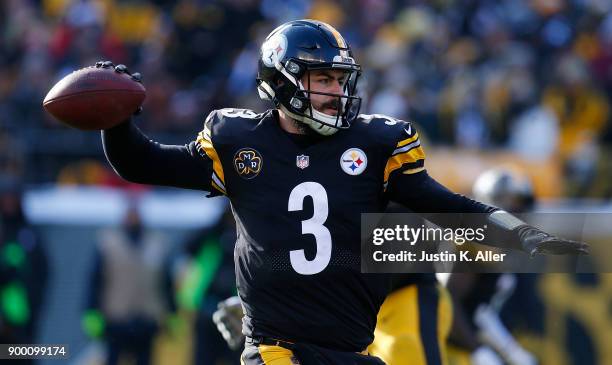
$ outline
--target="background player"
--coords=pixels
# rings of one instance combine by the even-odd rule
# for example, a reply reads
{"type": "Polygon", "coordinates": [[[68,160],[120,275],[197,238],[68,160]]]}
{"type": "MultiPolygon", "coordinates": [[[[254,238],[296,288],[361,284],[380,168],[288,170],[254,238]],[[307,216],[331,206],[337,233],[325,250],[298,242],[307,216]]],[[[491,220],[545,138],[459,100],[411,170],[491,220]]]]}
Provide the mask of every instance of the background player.
{"type": "MultiPolygon", "coordinates": [[[[491,364],[532,365],[537,364],[536,358],[522,347],[513,337],[509,330],[528,322],[532,327],[543,320],[534,314],[541,312],[536,296],[535,286],[537,278],[535,274],[514,274],[510,273],[496,274],[452,273],[448,279],[447,286],[454,299],[456,314],[450,338],[451,343],[460,346],[462,350],[452,347],[449,353],[450,364],[491,364]],[[491,354],[492,348],[498,355],[491,354]],[[493,356],[499,356],[496,360],[493,356]]],[[[532,183],[528,177],[509,169],[492,169],[481,174],[474,184],[473,196],[480,201],[517,213],[527,213],[533,210],[535,200],[532,183]]]]}

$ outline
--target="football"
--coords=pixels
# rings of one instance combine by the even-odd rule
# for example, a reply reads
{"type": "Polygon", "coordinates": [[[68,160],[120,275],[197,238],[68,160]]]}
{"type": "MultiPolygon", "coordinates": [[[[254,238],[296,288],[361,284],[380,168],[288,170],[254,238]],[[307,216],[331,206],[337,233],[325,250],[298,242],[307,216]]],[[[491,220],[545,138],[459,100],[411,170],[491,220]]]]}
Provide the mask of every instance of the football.
{"type": "Polygon", "coordinates": [[[52,87],[44,99],[43,104],[44,108],[58,120],[72,127],[83,130],[98,130],[110,128],[125,120],[138,110],[145,99],[146,91],[140,80],[140,74],[131,75],[124,66],[113,67],[96,65],[78,70],[66,76],[52,87]]]}

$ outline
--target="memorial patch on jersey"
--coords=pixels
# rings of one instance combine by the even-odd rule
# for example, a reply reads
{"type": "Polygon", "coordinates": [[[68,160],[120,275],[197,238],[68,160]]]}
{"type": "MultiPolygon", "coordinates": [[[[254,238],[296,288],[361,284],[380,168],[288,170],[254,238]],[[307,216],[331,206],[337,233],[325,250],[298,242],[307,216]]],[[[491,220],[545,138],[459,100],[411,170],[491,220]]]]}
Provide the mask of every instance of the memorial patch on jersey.
{"type": "Polygon", "coordinates": [[[362,173],[366,168],[367,164],[367,157],[365,153],[360,149],[356,148],[350,148],[342,154],[340,161],[340,166],[344,172],[350,175],[358,175],[362,173]]]}
{"type": "Polygon", "coordinates": [[[263,164],[263,160],[261,154],[253,148],[242,148],[235,153],[234,160],[234,166],[238,174],[243,178],[247,179],[251,179],[257,176],[261,170],[263,164]]]}

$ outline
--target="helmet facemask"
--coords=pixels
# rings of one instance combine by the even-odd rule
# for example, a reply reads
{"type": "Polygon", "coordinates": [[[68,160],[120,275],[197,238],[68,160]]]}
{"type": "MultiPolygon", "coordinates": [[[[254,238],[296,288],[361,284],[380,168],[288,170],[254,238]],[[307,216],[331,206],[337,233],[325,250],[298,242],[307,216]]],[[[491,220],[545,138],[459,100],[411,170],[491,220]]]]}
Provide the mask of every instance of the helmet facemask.
{"type": "Polygon", "coordinates": [[[266,39],[261,48],[257,81],[260,98],[275,102],[275,106],[291,118],[308,126],[322,135],[330,135],[341,129],[347,129],[358,115],[361,104],[361,98],[357,96],[357,84],[362,68],[353,59],[350,48],[340,33],[328,24],[313,20],[306,19],[285,23],[274,30],[266,39]],[[337,70],[345,72],[346,77],[341,89],[334,88],[330,94],[326,87],[321,88],[316,84],[312,88],[311,77],[313,72],[319,72],[327,70],[332,74],[337,74],[337,70]],[[322,106],[331,104],[337,105],[335,112],[325,111],[322,106]],[[323,96],[326,100],[320,106],[320,100],[323,96]]]}
{"type": "Polygon", "coordinates": [[[273,89],[273,95],[284,95],[288,101],[288,105],[278,102],[278,98],[274,98],[278,107],[290,117],[307,125],[317,132],[323,135],[330,135],[341,129],[347,129],[358,115],[361,104],[361,98],[356,95],[357,82],[361,73],[359,65],[353,63],[311,64],[295,60],[289,60],[286,64],[279,67],[281,78],[275,88],[268,87],[267,83],[260,81],[259,88],[266,90],[273,89]],[[311,90],[312,83],[311,78],[313,73],[322,70],[332,71],[337,70],[345,72],[344,82],[342,84],[342,94],[338,94],[311,90]],[[333,97],[319,106],[319,111],[313,104],[312,95],[329,96],[333,97]],[[337,111],[334,115],[324,113],[325,107],[334,105],[337,111]]]}
{"type": "Polygon", "coordinates": [[[355,96],[357,83],[360,73],[359,69],[343,68],[328,68],[310,67],[305,73],[304,82],[298,81],[298,88],[293,99],[291,101],[292,106],[296,109],[298,109],[296,114],[298,118],[294,118],[306,124],[319,133],[325,135],[330,135],[341,129],[347,129],[358,114],[361,103],[361,98],[355,96]],[[342,94],[318,91],[313,90],[311,77],[319,71],[331,71],[331,75],[325,75],[331,77],[335,82],[333,71],[338,70],[343,71],[344,75],[342,83],[342,94]],[[314,99],[318,96],[324,96],[326,100],[322,102],[316,102],[314,99]],[[335,112],[329,112],[330,109],[335,109],[335,112]],[[297,105],[293,105],[296,102],[293,100],[298,100],[297,105]],[[302,107],[298,108],[301,102],[302,107]]]}

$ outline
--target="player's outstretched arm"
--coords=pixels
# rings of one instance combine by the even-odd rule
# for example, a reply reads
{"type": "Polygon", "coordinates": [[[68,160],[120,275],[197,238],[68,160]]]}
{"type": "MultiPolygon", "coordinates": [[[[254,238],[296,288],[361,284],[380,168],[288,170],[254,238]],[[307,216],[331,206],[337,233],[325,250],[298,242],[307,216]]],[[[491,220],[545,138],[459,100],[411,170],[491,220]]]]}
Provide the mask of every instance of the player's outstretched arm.
{"type": "MultiPolygon", "coordinates": [[[[141,93],[144,99],[144,88],[134,90],[133,84],[142,85],[142,77],[140,73],[131,73],[125,65],[115,65],[110,61],[100,61],[93,67],[85,68],[74,73],[72,79],[63,79],[48,93],[57,99],[57,94],[70,92],[74,95],[74,90],[88,90],[93,87],[87,83],[90,78],[104,83],[95,86],[107,94],[113,94],[107,102],[113,105],[112,112],[99,114],[99,110],[110,109],[107,104],[97,108],[97,114],[87,114],[83,117],[69,114],[64,122],[76,128],[88,130],[102,129],[101,136],[105,155],[117,174],[128,181],[142,184],[161,185],[210,191],[213,163],[207,156],[199,153],[195,141],[187,145],[164,145],[148,139],[133,123],[130,108],[133,103],[133,115],[140,114],[142,100],[120,99],[129,95],[141,93]],[[120,94],[112,87],[129,89],[127,93],[120,94]]],[[[52,105],[55,99],[45,100],[46,104],[52,105]]],[[[53,111],[62,110],[56,107],[53,111]]]]}
{"type": "Polygon", "coordinates": [[[518,237],[522,250],[533,256],[537,254],[589,254],[589,247],[586,243],[557,237],[543,231],[522,221],[508,212],[501,210],[497,210],[487,216],[488,227],[492,227],[497,231],[493,234],[498,234],[500,238],[505,237],[513,238],[518,237]]]}
{"type": "Polygon", "coordinates": [[[110,129],[102,130],[102,141],[106,157],[118,175],[131,182],[146,184],[159,185],[209,191],[212,172],[212,161],[199,154],[193,141],[187,145],[165,145],[154,141],[145,136],[130,119],[110,129]]]}
{"type": "Polygon", "coordinates": [[[437,224],[473,227],[487,225],[491,239],[487,243],[499,247],[523,250],[531,255],[540,253],[551,254],[588,254],[588,247],[586,243],[568,240],[556,237],[526,223],[509,213],[473,200],[460,194],[453,193],[428,175],[425,170],[414,174],[408,174],[396,173],[389,181],[388,192],[390,200],[395,201],[419,213],[433,213],[435,214],[425,214],[426,218],[437,224]],[[461,221],[448,222],[448,217],[437,216],[435,213],[458,213],[461,221]],[[481,213],[479,214],[462,214],[464,213],[481,213]]]}

